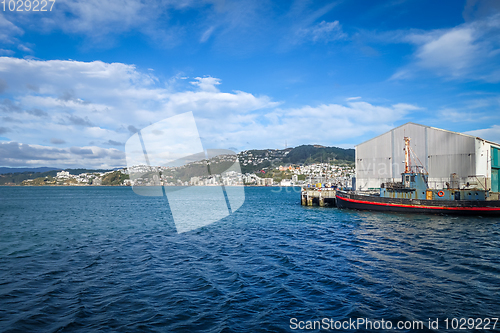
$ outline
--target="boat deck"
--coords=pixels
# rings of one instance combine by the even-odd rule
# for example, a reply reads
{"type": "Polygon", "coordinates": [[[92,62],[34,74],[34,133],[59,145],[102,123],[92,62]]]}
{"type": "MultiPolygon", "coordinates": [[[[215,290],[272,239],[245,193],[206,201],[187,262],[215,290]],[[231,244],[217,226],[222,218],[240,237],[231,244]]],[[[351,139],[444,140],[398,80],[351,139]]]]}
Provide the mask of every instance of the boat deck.
{"type": "Polygon", "coordinates": [[[500,215],[500,201],[496,200],[475,201],[469,200],[425,200],[393,198],[385,198],[377,196],[362,195],[351,192],[337,191],[336,196],[336,203],[339,208],[349,208],[365,210],[405,212],[420,213],[434,213],[457,214],[482,215],[500,215]]]}

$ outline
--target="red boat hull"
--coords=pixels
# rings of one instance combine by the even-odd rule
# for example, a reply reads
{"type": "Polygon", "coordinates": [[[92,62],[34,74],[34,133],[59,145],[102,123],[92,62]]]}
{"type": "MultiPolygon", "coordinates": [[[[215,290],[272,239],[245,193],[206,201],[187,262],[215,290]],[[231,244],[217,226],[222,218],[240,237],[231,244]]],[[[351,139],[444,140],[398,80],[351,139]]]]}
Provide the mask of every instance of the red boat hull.
{"type": "Polygon", "coordinates": [[[344,192],[338,191],[336,195],[336,203],[338,208],[346,208],[362,210],[402,212],[409,213],[446,214],[470,215],[487,216],[500,216],[500,201],[493,201],[445,200],[420,200],[404,199],[386,198],[374,196],[360,195],[348,192],[344,192]]]}

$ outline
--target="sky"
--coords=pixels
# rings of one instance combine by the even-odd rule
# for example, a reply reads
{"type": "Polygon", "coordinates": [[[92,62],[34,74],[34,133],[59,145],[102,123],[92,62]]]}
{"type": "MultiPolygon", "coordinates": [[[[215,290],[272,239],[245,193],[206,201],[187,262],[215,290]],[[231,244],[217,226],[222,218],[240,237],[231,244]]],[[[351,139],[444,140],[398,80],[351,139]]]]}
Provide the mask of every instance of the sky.
{"type": "Polygon", "coordinates": [[[109,168],[126,166],[125,143],[136,131],[175,115],[192,111],[204,149],[241,150],[292,147],[304,144],[316,144],[349,148],[407,122],[412,122],[477,136],[500,143],[500,0],[414,0],[264,1],[86,0],[57,0],[47,2],[46,12],[28,10],[12,11],[0,4],[0,166],[13,167],[109,168]]]}

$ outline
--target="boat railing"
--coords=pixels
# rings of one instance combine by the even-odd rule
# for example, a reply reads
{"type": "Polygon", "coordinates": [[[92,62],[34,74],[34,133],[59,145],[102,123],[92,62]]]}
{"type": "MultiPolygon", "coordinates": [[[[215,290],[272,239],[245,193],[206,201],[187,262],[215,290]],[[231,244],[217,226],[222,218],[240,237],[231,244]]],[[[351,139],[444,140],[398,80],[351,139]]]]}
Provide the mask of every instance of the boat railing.
{"type": "Polygon", "coordinates": [[[359,191],[359,190],[354,192],[356,193],[354,194],[364,196],[370,196],[377,195],[381,192],[378,190],[367,190],[359,191]]]}

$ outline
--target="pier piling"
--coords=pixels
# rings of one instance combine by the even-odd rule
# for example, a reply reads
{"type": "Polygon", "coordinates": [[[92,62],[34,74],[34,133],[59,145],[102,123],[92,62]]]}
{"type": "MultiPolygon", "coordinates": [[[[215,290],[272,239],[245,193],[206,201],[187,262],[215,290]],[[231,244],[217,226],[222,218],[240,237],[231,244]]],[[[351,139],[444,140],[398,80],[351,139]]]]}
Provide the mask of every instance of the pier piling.
{"type": "Polygon", "coordinates": [[[321,207],[332,206],[336,206],[335,197],[337,191],[333,188],[302,188],[301,195],[301,205],[306,206],[310,206],[317,205],[321,207]]]}

